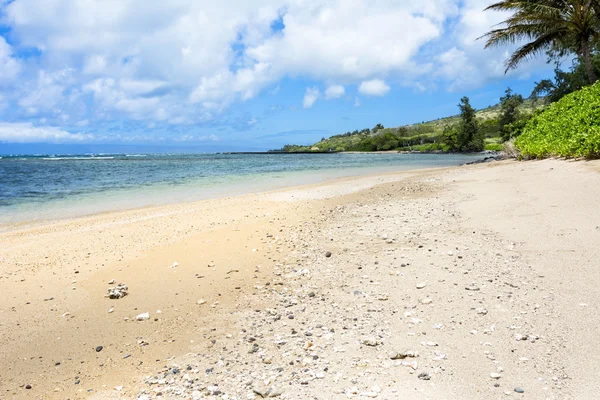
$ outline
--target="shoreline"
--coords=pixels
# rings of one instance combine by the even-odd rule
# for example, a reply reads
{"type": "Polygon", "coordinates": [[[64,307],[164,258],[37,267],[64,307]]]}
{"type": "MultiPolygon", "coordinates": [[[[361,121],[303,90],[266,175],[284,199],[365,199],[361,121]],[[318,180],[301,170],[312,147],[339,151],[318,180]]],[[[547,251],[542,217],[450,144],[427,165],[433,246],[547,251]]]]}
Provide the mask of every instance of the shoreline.
{"type": "MultiPolygon", "coordinates": [[[[38,211],[38,216],[32,219],[24,216],[17,217],[13,220],[5,222],[0,222],[0,232],[7,232],[82,218],[115,213],[166,207],[173,205],[188,204],[208,200],[223,199],[253,194],[267,193],[307,186],[331,183],[341,180],[365,177],[376,177],[380,175],[451,168],[446,166],[438,167],[411,167],[405,168],[401,166],[380,166],[367,168],[331,169],[310,171],[293,171],[287,172],[286,183],[276,183],[259,180],[252,184],[243,184],[241,190],[239,184],[229,183],[215,186],[212,191],[206,193],[193,195],[182,193],[184,200],[174,194],[179,188],[170,188],[166,187],[161,190],[154,188],[153,196],[156,200],[151,203],[136,204],[113,200],[108,209],[97,206],[98,211],[92,211],[94,202],[101,200],[86,200],[91,202],[86,211],[82,205],[74,208],[64,204],[66,200],[59,201],[64,205],[48,204],[42,205],[43,211],[38,211]],[[169,198],[159,200],[158,193],[167,193],[169,198]],[[57,216],[58,213],[67,212],[76,214],[72,216],[57,216]],[[47,207],[58,207],[58,210],[52,211],[47,207]],[[292,182],[288,181],[299,176],[299,180],[292,182]]],[[[119,197],[135,196],[135,189],[126,190],[133,193],[120,193],[119,197]]],[[[254,178],[262,176],[255,174],[254,178]]]]}
{"type": "Polygon", "coordinates": [[[89,216],[0,233],[0,288],[7,298],[0,309],[0,353],[7,362],[0,374],[0,392],[7,398],[137,398],[140,394],[154,400],[158,392],[175,399],[177,390],[198,391],[203,399],[216,390],[237,398],[258,397],[259,384],[277,386],[281,398],[332,397],[362,393],[385,399],[405,395],[415,398],[496,398],[516,387],[524,387],[529,398],[583,398],[590,393],[600,362],[594,358],[594,327],[599,317],[594,311],[600,295],[592,290],[600,281],[600,273],[593,269],[600,216],[584,214],[596,204],[600,164],[550,160],[521,163],[511,161],[470,166],[407,171],[348,178],[260,193],[89,216]],[[415,371],[389,359],[389,352],[405,348],[421,352],[415,371]],[[129,295],[116,301],[104,298],[112,278],[129,286],[129,295]],[[560,266],[578,253],[566,280],[560,266]],[[149,321],[135,321],[135,316],[149,311],[149,321]],[[528,335],[532,340],[516,341],[515,334],[528,335]],[[184,375],[192,376],[195,382],[186,387],[184,375]],[[186,373],[173,374],[174,364],[186,373]],[[475,283],[480,291],[464,291],[475,283]],[[431,381],[418,378],[421,373],[429,374],[431,381]],[[490,372],[503,377],[490,379],[490,372]]]}

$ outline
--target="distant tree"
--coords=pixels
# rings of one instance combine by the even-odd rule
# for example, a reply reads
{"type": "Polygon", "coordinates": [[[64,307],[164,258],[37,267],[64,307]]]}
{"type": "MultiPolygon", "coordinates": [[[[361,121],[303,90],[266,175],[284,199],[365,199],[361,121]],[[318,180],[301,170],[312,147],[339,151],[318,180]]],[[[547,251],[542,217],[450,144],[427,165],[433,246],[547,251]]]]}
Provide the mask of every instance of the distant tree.
{"type": "Polygon", "coordinates": [[[374,133],[385,128],[384,127],[382,124],[378,123],[372,130],[373,134],[374,133]]]}
{"type": "Polygon", "coordinates": [[[459,134],[459,130],[457,126],[453,125],[445,125],[442,135],[442,142],[447,146],[450,151],[460,151],[460,146],[458,138],[459,134]]]}
{"type": "Polygon", "coordinates": [[[403,126],[398,128],[397,129],[396,135],[399,137],[404,137],[409,135],[409,130],[407,127],[403,126]]]}
{"type": "Polygon", "coordinates": [[[519,120],[521,116],[518,108],[523,104],[524,100],[520,94],[514,94],[510,87],[506,89],[504,96],[500,98],[501,114],[499,120],[499,126],[503,141],[508,141],[513,135],[513,131],[510,127],[519,120]]]}
{"type": "Polygon", "coordinates": [[[373,138],[373,143],[377,151],[384,151],[394,149],[398,147],[399,143],[398,138],[390,130],[380,135],[378,135],[373,138]]]}
{"type": "Polygon", "coordinates": [[[465,96],[461,100],[458,106],[459,106],[461,113],[461,121],[459,126],[458,141],[460,151],[471,152],[484,150],[484,140],[483,136],[479,130],[475,109],[470,104],[469,98],[465,96]]]}
{"type": "Polygon", "coordinates": [[[351,150],[358,151],[375,151],[376,147],[373,141],[373,138],[368,136],[369,137],[365,137],[362,139],[360,141],[355,147],[351,148],[351,150]]]}
{"type": "Polygon", "coordinates": [[[479,129],[482,134],[485,138],[492,138],[500,136],[500,130],[499,119],[495,118],[489,118],[491,119],[486,119],[479,122],[479,129]]]}

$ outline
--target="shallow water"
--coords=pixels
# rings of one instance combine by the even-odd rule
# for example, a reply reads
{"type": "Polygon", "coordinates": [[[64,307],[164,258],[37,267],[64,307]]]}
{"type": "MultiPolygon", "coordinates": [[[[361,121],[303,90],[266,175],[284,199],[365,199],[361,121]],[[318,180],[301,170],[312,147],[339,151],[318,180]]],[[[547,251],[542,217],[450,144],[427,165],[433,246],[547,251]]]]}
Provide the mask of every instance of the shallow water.
{"type": "Polygon", "coordinates": [[[339,177],[353,176],[379,172],[459,165],[483,157],[479,155],[387,154],[193,154],[161,155],[141,154],[135,155],[3,156],[0,160],[0,223],[5,223],[64,218],[92,214],[100,212],[227,196],[319,182],[339,177]]]}

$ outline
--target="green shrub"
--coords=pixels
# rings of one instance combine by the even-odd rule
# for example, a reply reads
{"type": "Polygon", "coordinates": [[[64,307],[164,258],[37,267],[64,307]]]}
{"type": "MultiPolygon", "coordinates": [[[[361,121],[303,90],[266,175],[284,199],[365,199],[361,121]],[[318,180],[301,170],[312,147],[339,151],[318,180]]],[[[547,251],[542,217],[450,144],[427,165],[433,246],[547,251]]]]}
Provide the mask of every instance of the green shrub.
{"type": "Polygon", "coordinates": [[[516,139],[515,144],[524,157],[535,158],[542,158],[550,156],[595,158],[600,156],[600,82],[564,97],[541,112],[535,114],[527,123],[521,135],[516,139]]]}
{"type": "Polygon", "coordinates": [[[503,150],[503,146],[502,144],[494,143],[490,143],[485,145],[484,150],[489,151],[501,151],[503,150]]]}

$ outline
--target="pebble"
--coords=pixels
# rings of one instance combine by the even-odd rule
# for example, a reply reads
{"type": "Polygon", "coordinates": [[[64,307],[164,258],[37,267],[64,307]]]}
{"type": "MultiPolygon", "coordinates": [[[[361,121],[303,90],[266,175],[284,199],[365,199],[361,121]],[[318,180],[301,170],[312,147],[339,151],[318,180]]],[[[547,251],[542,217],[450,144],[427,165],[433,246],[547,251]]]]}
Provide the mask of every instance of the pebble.
{"type": "Polygon", "coordinates": [[[330,258],[332,255],[332,253],[328,251],[325,253],[325,257],[330,258]]]}
{"type": "Polygon", "coordinates": [[[118,286],[108,288],[108,293],[107,297],[111,299],[119,299],[124,297],[128,295],[128,287],[121,283],[117,285],[118,286]]]}
{"type": "Polygon", "coordinates": [[[259,387],[258,386],[253,388],[253,392],[259,395],[263,398],[272,398],[281,396],[283,393],[283,391],[275,387],[269,387],[267,388],[259,387]]]}
{"type": "Polygon", "coordinates": [[[523,389],[519,387],[518,387],[513,390],[517,393],[523,393],[525,392],[524,389],[523,389]]]}
{"type": "Polygon", "coordinates": [[[28,384],[28,385],[25,386],[25,389],[29,389],[27,390],[32,389],[32,386],[28,384]]]}
{"type": "Polygon", "coordinates": [[[431,379],[431,375],[430,374],[426,372],[423,372],[418,375],[418,377],[419,379],[424,380],[429,380],[431,379]]]}
{"type": "Polygon", "coordinates": [[[149,319],[150,317],[150,316],[148,312],[144,313],[143,313],[136,316],[136,320],[139,321],[144,321],[149,319]]]}
{"type": "Polygon", "coordinates": [[[490,377],[493,379],[499,379],[501,378],[501,374],[497,373],[490,373],[490,377]]]}
{"type": "Polygon", "coordinates": [[[390,359],[394,360],[398,360],[408,358],[414,358],[419,357],[419,356],[418,352],[414,351],[403,351],[399,352],[392,352],[390,355],[390,359]]]}
{"type": "Polygon", "coordinates": [[[420,283],[416,285],[417,290],[418,289],[422,289],[426,287],[426,283],[424,282],[422,283],[420,283]]]}
{"type": "Polygon", "coordinates": [[[96,352],[99,352],[103,350],[103,346],[97,346],[95,349],[96,352]]]}
{"type": "Polygon", "coordinates": [[[380,345],[381,343],[380,341],[373,337],[366,337],[361,339],[361,344],[368,346],[372,346],[372,347],[380,345]]]}

